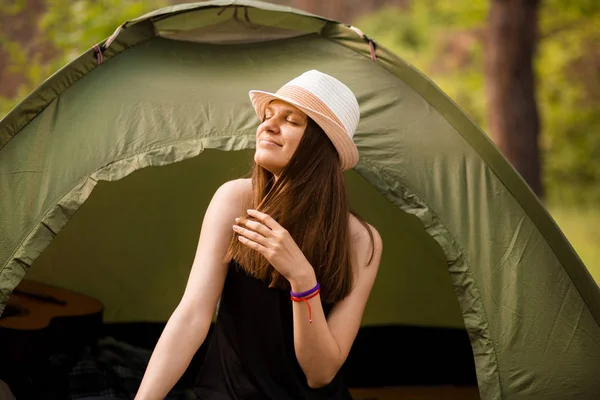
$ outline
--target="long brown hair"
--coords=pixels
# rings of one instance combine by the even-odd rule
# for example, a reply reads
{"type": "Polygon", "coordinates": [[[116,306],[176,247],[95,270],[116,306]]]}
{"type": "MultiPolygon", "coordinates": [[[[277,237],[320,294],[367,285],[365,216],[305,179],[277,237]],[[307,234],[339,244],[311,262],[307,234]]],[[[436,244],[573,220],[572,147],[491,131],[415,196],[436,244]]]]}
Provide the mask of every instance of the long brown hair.
{"type": "MultiPolygon", "coordinates": [[[[314,269],[321,286],[321,298],[327,303],[337,302],[349,294],[352,288],[352,274],[350,246],[351,242],[349,222],[350,208],[343,172],[340,167],[337,151],[322,129],[309,118],[305,132],[295,152],[276,181],[273,174],[255,163],[251,172],[253,195],[248,208],[253,208],[269,215],[288,231],[314,269]]],[[[233,236],[226,257],[227,261],[233,259],[250,275],[267,282],[270,287],[289,289],[289,282],[275,269],[269,263],[264,256],[242,244],[233,236]]],[[[371,230],[367,229],[373,243],[371,230]]],[[[366,226],[364,220],[357,216],[362,223],[366,226]]]]}

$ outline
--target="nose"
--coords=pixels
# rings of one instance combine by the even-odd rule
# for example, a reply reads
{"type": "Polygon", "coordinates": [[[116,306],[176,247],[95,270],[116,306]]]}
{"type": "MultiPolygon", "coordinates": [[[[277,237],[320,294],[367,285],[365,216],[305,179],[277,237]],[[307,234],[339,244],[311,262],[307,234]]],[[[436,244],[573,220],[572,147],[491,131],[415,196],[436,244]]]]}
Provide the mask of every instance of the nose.
{"type": "Polygon", "coordinates": [[[274,116],[267,119],[265,119],[263,123],[262,123],[264,131],[275,134],[279,133],[280,129],[279,125],[277,122],[277,118],[274,116]]]}

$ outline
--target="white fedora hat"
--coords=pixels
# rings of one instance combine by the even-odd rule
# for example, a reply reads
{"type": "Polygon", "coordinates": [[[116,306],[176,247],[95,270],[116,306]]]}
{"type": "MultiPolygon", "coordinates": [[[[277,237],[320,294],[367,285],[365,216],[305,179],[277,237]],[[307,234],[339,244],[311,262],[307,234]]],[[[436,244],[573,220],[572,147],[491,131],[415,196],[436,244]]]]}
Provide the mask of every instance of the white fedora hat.
{"type": "Polygon", "coordinates": [[[360,115],[359,105],[353,92],[345,85],[334,77],[315,70],[310,70],[285,84],[275,93],[256,90],[250,90],[249,95],[257,115],[262,122],[267,106],[271,101],[279,99],[296,107],[305,113],[320,126],[332,142],[338,153],[342,170],[353,168],[358,163],[358,150],[353,140],[353,136],[359,121],[360,115]]]}

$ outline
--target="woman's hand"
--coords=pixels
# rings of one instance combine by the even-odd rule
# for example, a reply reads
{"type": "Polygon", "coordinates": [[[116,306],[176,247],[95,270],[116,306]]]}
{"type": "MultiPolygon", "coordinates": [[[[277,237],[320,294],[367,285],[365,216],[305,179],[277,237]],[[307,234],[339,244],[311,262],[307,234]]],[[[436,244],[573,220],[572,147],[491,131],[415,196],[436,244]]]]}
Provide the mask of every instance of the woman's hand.
{"type": "Polygon", "coordinates": [[[280,224],[267,214],[254,210],[247,210],[248,214],[259,221],[236,219],[236,222],[245,226],[234,225],[233,229],[238,235],[238,239],[241,243],[262,254],[276,270],[292,283],[292,286],[305,286],[310,285],[314,286],[316,280],[313,269],[301,250],[295,242],[287,230],[283,228],[280,224]]]}

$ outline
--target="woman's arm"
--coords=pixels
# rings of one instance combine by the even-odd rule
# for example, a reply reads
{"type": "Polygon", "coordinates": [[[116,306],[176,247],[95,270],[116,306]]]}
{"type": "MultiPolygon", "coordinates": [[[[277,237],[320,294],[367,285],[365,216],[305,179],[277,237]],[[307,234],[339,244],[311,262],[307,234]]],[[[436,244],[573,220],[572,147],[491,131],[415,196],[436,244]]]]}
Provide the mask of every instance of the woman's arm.
{"type": "MultiPolygon", "coordinates": [[[[311,306],[313,323],[309,323],[309,317],[308,308],[305,302],[294,302],[294,342],[297,359],[306,377],[310,387],[315,388],[325,386],[334,378],[346,359],[359,329],[365,307],[376,277],[382,251],[382,241],[376,229],[370,226],[374,240],[374,248],[371,247],[371,242],[369,234],[358,221],[354,220],[354,226],[361,225],[355,231],[359,232],[353,243],[353,251],[352,260],[354,276],[354,286],[352,292],[343,300],[335,305],[326,320],[321,303],[320,295],[308,300],[311,306]],[[372,248],[374,257],[369,261],[372,248]]],[[[314,274],[290,280],[292,291],[297,292],[305,291],[316,285],[316,279],[314,274]]]]}
{"type": "Polygon", "coordinates": [[[185,291],[179,304],[169,319],[154,350],[137,394],[135,400],[163,399],[182,376],[195,353],[206,338],[217,302],[221,294],[227,272],[227,265],[223,260],[232,235],[231,227],[236,217],[242,213],[244,199],[251,190],[250,181],[245,179],[225,183],[217,190],[205,214],[196,253],[185,291]]]}
{"type": "MultiPolygon", "coordinates": [[[[365,306],[376,277],[382,250],[381,238],[376,230],[369,225],[374,241],[372,248],[369,233],[356,218],[352,217],[350,229],[352,233],[352,249],[351,262],[353,270],[353,290],[346,298],[335,305],[327,319],[325,318],[319,295],[308,300],[312,311],[311,316],[304,301],[293,305],[294,314],[294,343],[296,356],[310,386],[314,388],[324,386],[332,380],[346,359],[359,328],[365,306]]],[[[249,220],[237,221],[233,229],[241,243],[265,256],[272,266],[288,279],[294,292],[304,292],[316,286],[315,270],[310,264],[287,230],[268,215],[255,210],[247,210],[248,214],[258,221],[249,220]]]]}

